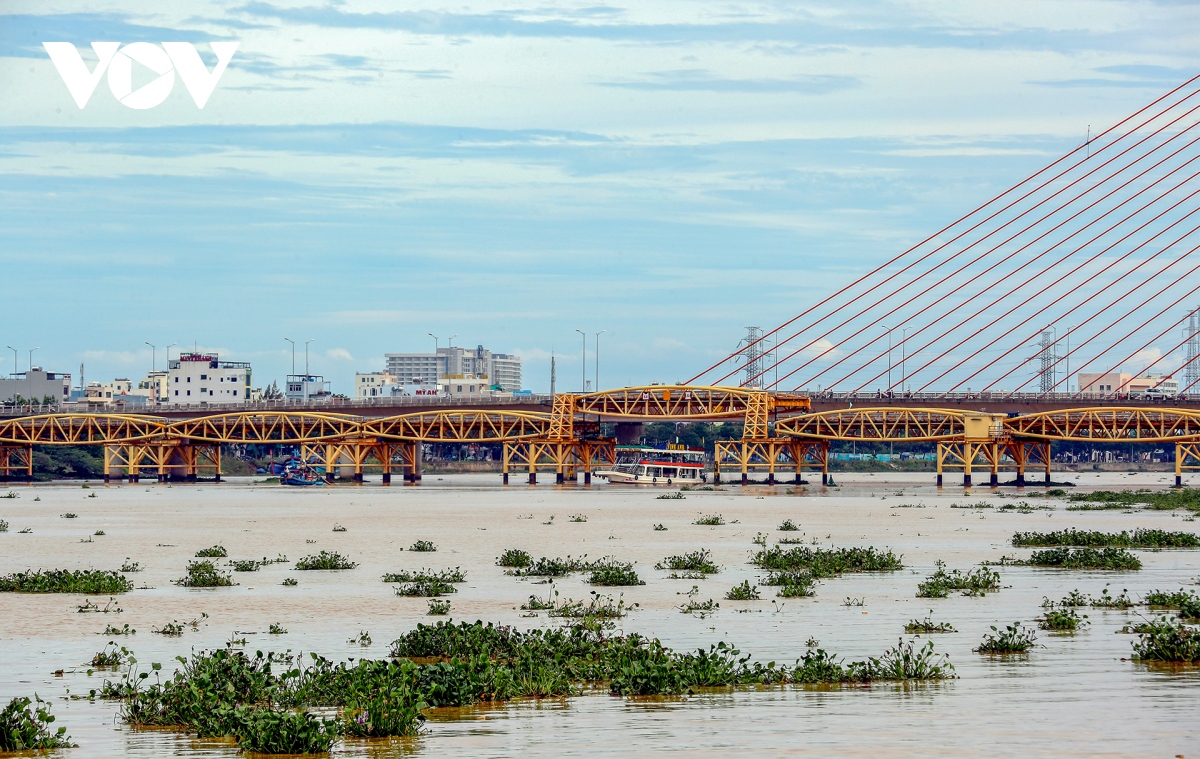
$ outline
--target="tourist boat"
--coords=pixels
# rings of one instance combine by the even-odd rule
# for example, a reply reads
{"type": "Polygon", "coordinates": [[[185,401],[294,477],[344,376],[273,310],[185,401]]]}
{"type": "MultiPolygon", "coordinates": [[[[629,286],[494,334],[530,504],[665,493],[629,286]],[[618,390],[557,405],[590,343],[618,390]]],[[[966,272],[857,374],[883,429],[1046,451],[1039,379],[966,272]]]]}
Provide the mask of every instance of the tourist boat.
{"type": "Polygon", "coordinates": [[[617,463],[613,469],[594,472],[596,476],[606,479],[610,484],[658,485],[666,486],[699,485],[709,481],[705,466],[705,452],[701,449],[691,449],[674,445],[666,449],[630,446],[617,446],[617,463]]]}

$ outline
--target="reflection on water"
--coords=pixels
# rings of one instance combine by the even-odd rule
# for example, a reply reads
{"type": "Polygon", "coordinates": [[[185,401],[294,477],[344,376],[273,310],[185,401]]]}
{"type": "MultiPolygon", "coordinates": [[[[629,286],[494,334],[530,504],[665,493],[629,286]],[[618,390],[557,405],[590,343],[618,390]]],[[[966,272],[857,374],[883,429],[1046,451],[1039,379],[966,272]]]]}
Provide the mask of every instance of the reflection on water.
{"type": "MultiPolygon", "coordinates": [[[[905,622],[929,615],[960,630],[929,637],[950,656],[961,678],[943,683],[846,687],[794,686],[707,690],[679,698],[621,699],[598,690],[570,699],[519,700],[507,704],[430,711],[421,737],[342,742],[335,756],[543,757],[686,753],[690,756],[726,756],[735,751],[786,756],[1168,756],[1195,754],[1200,742],[1200,670],[1129,662],[1132,637],[1114,631],[1138,619],[1138,611],[1087,610],[1092,625],[1073,635],[1039,633],[1038,646],[1026,656],[989,658],[971,652],[991,625],[1034,624],[1043,598],[1127,588],[1134,599],[1152,589],[1193,588],[1200,571],[1200,551],[1140,551],[1146,569],[1127,573],[1057,571],[1001,566],[1003,590],[983,598],[917,599],[914,590],[939,559],[960,569],[1020,551],[1008,544],[1014,530],[1195,528],[1171,513],[1069,512],[1059,508],[1027,514],[948,507],[956,501],[1005,503],[985,490],[935,492],[921,475],[842,475],[840,491],[749,488],[687,494],[684,500],[657,500],[657,492],[578,487],[498,488],[492,476],[449,476],[427,488],[332,487],[311,492],[239,485],[109,487],[83,492],[76,486],[34,486],[2,507],[12,532],[0,534],[0,574],[30,568],[117,568],[128,556],[146,569],[133,578],[141,589],[120,598],[121,614],[79,614],[80,597],[0,595],[0,698],[36,693],[54,700],[54,712],[79,744],[72,757],[238,757],[229,741],[200,740],[168,730],[133,730],[118,723],[115,704],[63,698],[85,694],[111,675],[86,666],[109,639],[96,633],[127,623],[139,633],[113,639],[135,651],[141,667],[227,642],[236,630],[249,650],[314,651],[336,658],[386,656],[390,640],[428,618],[424,599],[398,597],[380,578],[385,572],[461,566],[468,580],[450,599],[452,619],[481,619],[524,627],[555,624],[544,617],[523,618],[518,606],[541,587],[503,574],[494,558],[509,547],[540,556],[612,556],[634,562],[647,585],[622,591],[639,609],[621,622],[624,630],[654,636],[681,650],[726,640],[762,661],[791,662],[804,654],[809,637],[846,660],[877,656],[900,638],[905,622]],[[746,562],[758,532],[832,544],[885,546],[904,556],[904,572],[825,579],[814,598],[774,600],[768,587],[759,602],[724,601],[729,587],[760,575],[746,562]],[[234,575],[238,587],[190,591],[172,584],[196,549],[222,543],[233,560],[336,550],[361,563],[354,571],[304,572],[284,563],[234,575]],[[707,547],[723,570],[705,580],[671,580],[651,567],[664,556],[707,547]],[[722,608],[704,620],[678,612],[692,585],[722,608]],[[209,619],[177,639],[149,633],[152,628],[205,614],[209,619]],[[724,526],[692,525],[698,513],[725,515],[724,526]],[[435,554],[404,551],[418,539],[437,544],[435,554]],[[366,630],[375,641],[366,649],[348,640],[366,630]],[[776,532],[785,518],[799,523],[800,532],[776,532]],[[862,608],[841,606],[845,597],[866,599],[862,608]],[[266,634],[272,622],[288,630],[283,636],[266,634]],[[282,587],[283,577],[297,577],[297,587],[282,587]]],[[[577,576],[554,581],[562,597],[587,598],[590,588],[577,576]]],[[[1126,486],[1162,486],[1155,475],[1109,477],[1126,486]]],[[[1087,476],[1086,485],[1106,485],[1105,479],[1087,476]]]]}

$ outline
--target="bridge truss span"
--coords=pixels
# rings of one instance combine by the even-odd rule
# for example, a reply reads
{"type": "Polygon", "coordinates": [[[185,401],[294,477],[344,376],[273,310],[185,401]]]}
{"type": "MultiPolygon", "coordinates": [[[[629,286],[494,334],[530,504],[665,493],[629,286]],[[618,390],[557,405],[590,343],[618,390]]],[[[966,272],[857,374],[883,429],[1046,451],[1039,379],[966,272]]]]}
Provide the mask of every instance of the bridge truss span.
{"type": "Polygon", "coordinates": [[[476,410],[450,410],[407,414],[363,421],[358,429],[362,437],[434,443],[495,443],[533,438],[547,435],[551,417],[546,413],[530,412],[476,410]]]}
{"type": "Polygon", "coordinates": [[[63,413],[11,418],[0,422],[0,445],[18,446],[39,445],[70,445],[99,444],[150,439],[162,436],[169,425],[164,420],[143,415],[63,413]]]}
{"type": "Polygon", "coordinates": [[[1200,439],[1200,412],[1175,408],[1084,408],[1050,411],[1010,418],[1004,421],[1005,430],[1014,437],[1050,440],[1089,442],[1174,442],[1200,439]]]}
{"type": "Polygon", "coordinates": [[[356,417],[340,415],[299,411],[253,412],[227,413],[172,422],[165,431],[167,436],[184,440],[211,443],[301,443],[344,438],[358,433],[360,422],[356,417]]]}
{"type": "Polygon", "coordinates": [[[965,433],[965,413],[961,411],[931,408],[901,408],[893,407],[834,410],[794,417],[778,421],[775,426],[776,435],[825,440],[887,441],[898,442],[927,442],[962,438],[965,433]]]}

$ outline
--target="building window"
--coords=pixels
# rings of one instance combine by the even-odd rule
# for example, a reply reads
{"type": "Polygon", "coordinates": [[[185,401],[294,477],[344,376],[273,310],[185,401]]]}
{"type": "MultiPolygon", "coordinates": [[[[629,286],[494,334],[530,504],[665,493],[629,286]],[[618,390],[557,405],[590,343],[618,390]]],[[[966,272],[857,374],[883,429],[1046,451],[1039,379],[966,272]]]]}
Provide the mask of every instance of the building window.
{"type": "Polygon", "coordinates": [[[238,391],[235,389],[233,392],[233,396],[236,397],[238,396],[238,391]]]}
{"type": "Polygon", "coordinates": [[[201,374],[200,377],[201,380],[205,380],[207,379],[207,375],[205,374],[201,374]]]}
{"type": "Polygon", "coordinates": [[[174,391],[175,396],[177,396],[179,395],[179,391],[177,390],[174,391]]]}
{"type": "Polygon", "coordinates": [[[191,395],[191,391],[189,389],[187,392],[187,396],[189,396],[191,395]]]}

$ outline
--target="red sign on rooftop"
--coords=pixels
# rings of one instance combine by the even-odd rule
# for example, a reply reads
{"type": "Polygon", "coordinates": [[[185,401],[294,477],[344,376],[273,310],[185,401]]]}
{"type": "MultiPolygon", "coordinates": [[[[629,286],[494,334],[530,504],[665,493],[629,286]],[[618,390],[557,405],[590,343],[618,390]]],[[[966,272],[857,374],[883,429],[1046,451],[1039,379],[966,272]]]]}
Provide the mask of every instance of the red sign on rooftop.
{"type": "Polygon", "coordinates": [[[211,362],[217,360],[217,355],[213,355],[194,353],[182,353],[179,357],[179,361],[202,362],[211,362]]]}

